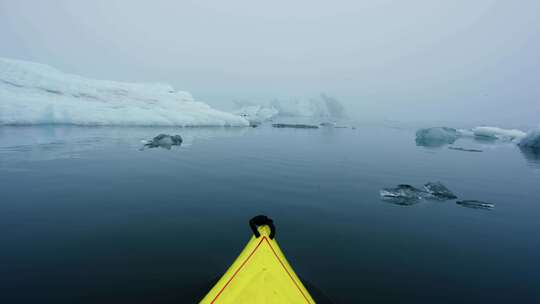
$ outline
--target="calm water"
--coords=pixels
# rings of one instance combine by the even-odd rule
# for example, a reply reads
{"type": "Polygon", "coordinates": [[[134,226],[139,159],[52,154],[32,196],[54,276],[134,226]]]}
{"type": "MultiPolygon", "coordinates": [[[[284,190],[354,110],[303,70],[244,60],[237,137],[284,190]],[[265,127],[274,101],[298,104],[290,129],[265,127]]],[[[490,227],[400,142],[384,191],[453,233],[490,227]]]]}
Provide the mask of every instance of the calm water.
{"type": "Polygon", "coordinates": [[[456,145],[483,149],[482,154],[415,146],[414,130],[366,126],[355,129],[298,130],[263,127],[252,129],[89,128],[43,127],[0,127],[0,277],[2,289],[0,303],[193,303],[230,264],[250,237],[247,220],[258,213],[267,214],[276,221],[277,239],[297,273],[320,289],[336,303],[480,303],[540,303],[540,237],[540,156],[530,153],[523,153],[513,145],[460,140],[456,145]],[[497,204],[492,211],[464,208],[452,202],[424,202],[411,206],[392,205],[379,199],[379,188],[405,183],[420,186],[429,181],[442,181],[462,199],[477,199],[497,204]],[[187,144],[170,150],[158,148],[140,151],[140,141],[164,132],[183,135],[187,144]]]}

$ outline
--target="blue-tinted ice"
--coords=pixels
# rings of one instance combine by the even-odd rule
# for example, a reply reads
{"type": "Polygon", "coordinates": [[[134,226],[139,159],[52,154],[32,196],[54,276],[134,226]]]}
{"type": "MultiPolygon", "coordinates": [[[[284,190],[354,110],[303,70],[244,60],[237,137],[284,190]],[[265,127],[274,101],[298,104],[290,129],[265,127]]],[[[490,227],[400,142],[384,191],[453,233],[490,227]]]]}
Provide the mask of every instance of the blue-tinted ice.
{"type": "Polygon", "coordinates": [[[171,149],[172,146],[178,146],[182,144],[183,140],[181,136],[179,135],[178,135],[159,134],[158,136],[154,137],[151,141],[147,141],[144,146],[150,148],[163,147],[161,148],[171,149]]]}
{"type": "Polygon", "coordinates": [[[405,184],[401,184],[394,188],[384,188],[380,191],[380,195],[383,200],[400,205],[412,205],[418,203],[421,199],[434,200],[439,200],[443,201],[457,198],[457,196],[453,193],[444,185],[440,182],[429,182],[424,185],[423,190],[410,185],[405,184]]]}
{"type": "Polygon", "coordinates": [[[457,129],[445,127],[434,127],[430,128],[420,129],[416,132],[416,144],[419,146],[436,147],[454,143],[461,135],[457,129]]]}
{"type": "Polygon", "coordinates": [[[424,187],[425,191],[429,194],[429,198],[432,198],[440,200],[456,199],[458,197],[453,193],[444,185],[440,182],[429,182],[424,185],[424,187]]]}

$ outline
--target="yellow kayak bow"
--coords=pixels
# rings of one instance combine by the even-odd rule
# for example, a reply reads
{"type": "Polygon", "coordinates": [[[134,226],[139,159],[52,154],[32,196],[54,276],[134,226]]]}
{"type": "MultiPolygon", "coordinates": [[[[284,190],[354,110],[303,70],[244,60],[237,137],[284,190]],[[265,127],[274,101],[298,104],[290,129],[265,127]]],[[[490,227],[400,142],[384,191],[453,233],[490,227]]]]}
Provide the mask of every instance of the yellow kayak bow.
{"type": "Polygon", "coordinates": [[[226,304],[230,303],[239,304],[247,303],[251,304],[266,303],[273,303],[310,304],[315,302],[288,262],[275,239],[275,228],[271,219],[261,215],[249,221],[254,234],[241,253],[226,272],[200,303],[205,304],[226,304]]]}

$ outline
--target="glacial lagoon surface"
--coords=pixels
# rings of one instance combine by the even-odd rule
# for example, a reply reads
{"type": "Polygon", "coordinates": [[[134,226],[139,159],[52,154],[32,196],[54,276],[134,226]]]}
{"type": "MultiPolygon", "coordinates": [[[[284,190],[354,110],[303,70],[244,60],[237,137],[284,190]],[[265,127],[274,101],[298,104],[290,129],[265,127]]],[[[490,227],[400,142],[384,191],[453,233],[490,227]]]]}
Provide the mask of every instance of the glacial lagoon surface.
{"type": "Polygon", "coordinates": [[[336,303],[540,303],[540,237],[540,153],[519,149],[515,144],[462,138],[451,145],[465,150],[448,149],[448,145],[424,146],[415,143],[415,128],[362,125],[353,128],[286,129],[265,124],[257,128],[162,128],[43,126],[0,126],[0,263],[1,303],[196,303],[233,261],[251,236],[248,219],[262,213],[274,219],[277,229],[276,237],[290,263],[302,279],[336,303]],[[419,188],[427,182],[441,182],[459,198],[444,201],[422,200],[414,204],[401,205],[380,199],[379,190],[405,183],[419,188]],[[162,133],[182,135],[182,146],[146,148],[141,142],[162,133]],[[490,210],[470,208],[456,204],[456,200],[478,200],[495,205],[490,210]],[[471,153],[465,149],[477,149],[482,153],[471,153]]]}

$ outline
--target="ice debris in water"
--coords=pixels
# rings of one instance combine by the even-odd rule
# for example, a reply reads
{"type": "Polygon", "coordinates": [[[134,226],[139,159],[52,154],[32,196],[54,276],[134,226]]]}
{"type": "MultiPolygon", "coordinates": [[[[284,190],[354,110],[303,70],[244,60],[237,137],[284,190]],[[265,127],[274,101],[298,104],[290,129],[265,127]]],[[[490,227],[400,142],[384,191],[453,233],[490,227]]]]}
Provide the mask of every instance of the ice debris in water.
{"type": "Polygon", "coordinates": [[[444,185],[440,182],[429,182],[424,185],[423,190],[406,184],[401,184],[394,188],[383,188],[380,192],[381,199],[402,205],[411,205],[417,203],[420,199],[439,200],[448,200],[457,198],[457,196],[453,193],[444,185]]]}
{"type": "Polygon", "coordinates": [[[504,129],[496,127],[488,127],[485,126],[481,127],[476,127],[472,129],[474,136],[478,138],[492,139],[506,141],[520,140],[520,139],[525,137],[526,133],[520,130],[514,129],[504,129]]]}
{"type": "Polygon", "coordinates": [[[464,207],[479,209],[490,209],[494,208],[495,205],[491,203],[488,203],[476,200],[461,200],[463,201],[458,201],[455,203],[464,207]]]}
{"type": "Polygon", "coordinates": [[[182,144],[183,140],[181,136],[179,135],[175,135],[159,134],[159,135],[155,137],[150,141],[145,142],[145,147],[153,148],[160,147],[164,148],[169,149],[173,146],[178,146],[182,144]]]}
{"type": "Polygon", "coordinates": [[[411,205],[417,203],[423,197],[424,191],[421,190],[410,185],[405,184],[401,184],[394,188],[384,188],[380,191],[380,195],[382,199],[401,205],[411,205]]]}
{"type": "Polygon", "coordinates": [[[536,150],[540,150],[540,128],[538,128],[530,131],[522,138],[518,144],[520,147],[524,148],[528,148],[536,150]]]}
{"type": "Polygon", "coordinates": [[[416,133],[416,144],[419,146],[435,147],[453,143],[460,137],[460,133],[457,129],[445,127],[434,127],[430,128],[419,129],[416,133]]]}
{"type": "Polygon", "coordinates": [[[320,126],[327,127],[335,127],[336,125],[336,123],[334,122],[323,122],[319,124],[320,126]]]}
{"type": "Polygon", "coordinates": [[[272,126],[275,128],[292,128],[311,129],[317,129],[320,127],[315,125],[301,124],[292,124],[280,123],[272,124],[272,126]]]}
{"type": "Polygon", "coordinates": [[[477,149],[467,148],[451,146],[449,147],[448,148],[448,149],[453,150],[468,152],[483,152],[483,150],[477,149]]]}
{"type": "Polygon", "coordinates": [[[431,197],[438,199],[444,200],[449,199],[454,199],[458,197],[453,193],[444,185],[440,182],[429,182],[424,185],[424,187],[425,191],[430,194],[431,197]]]}

